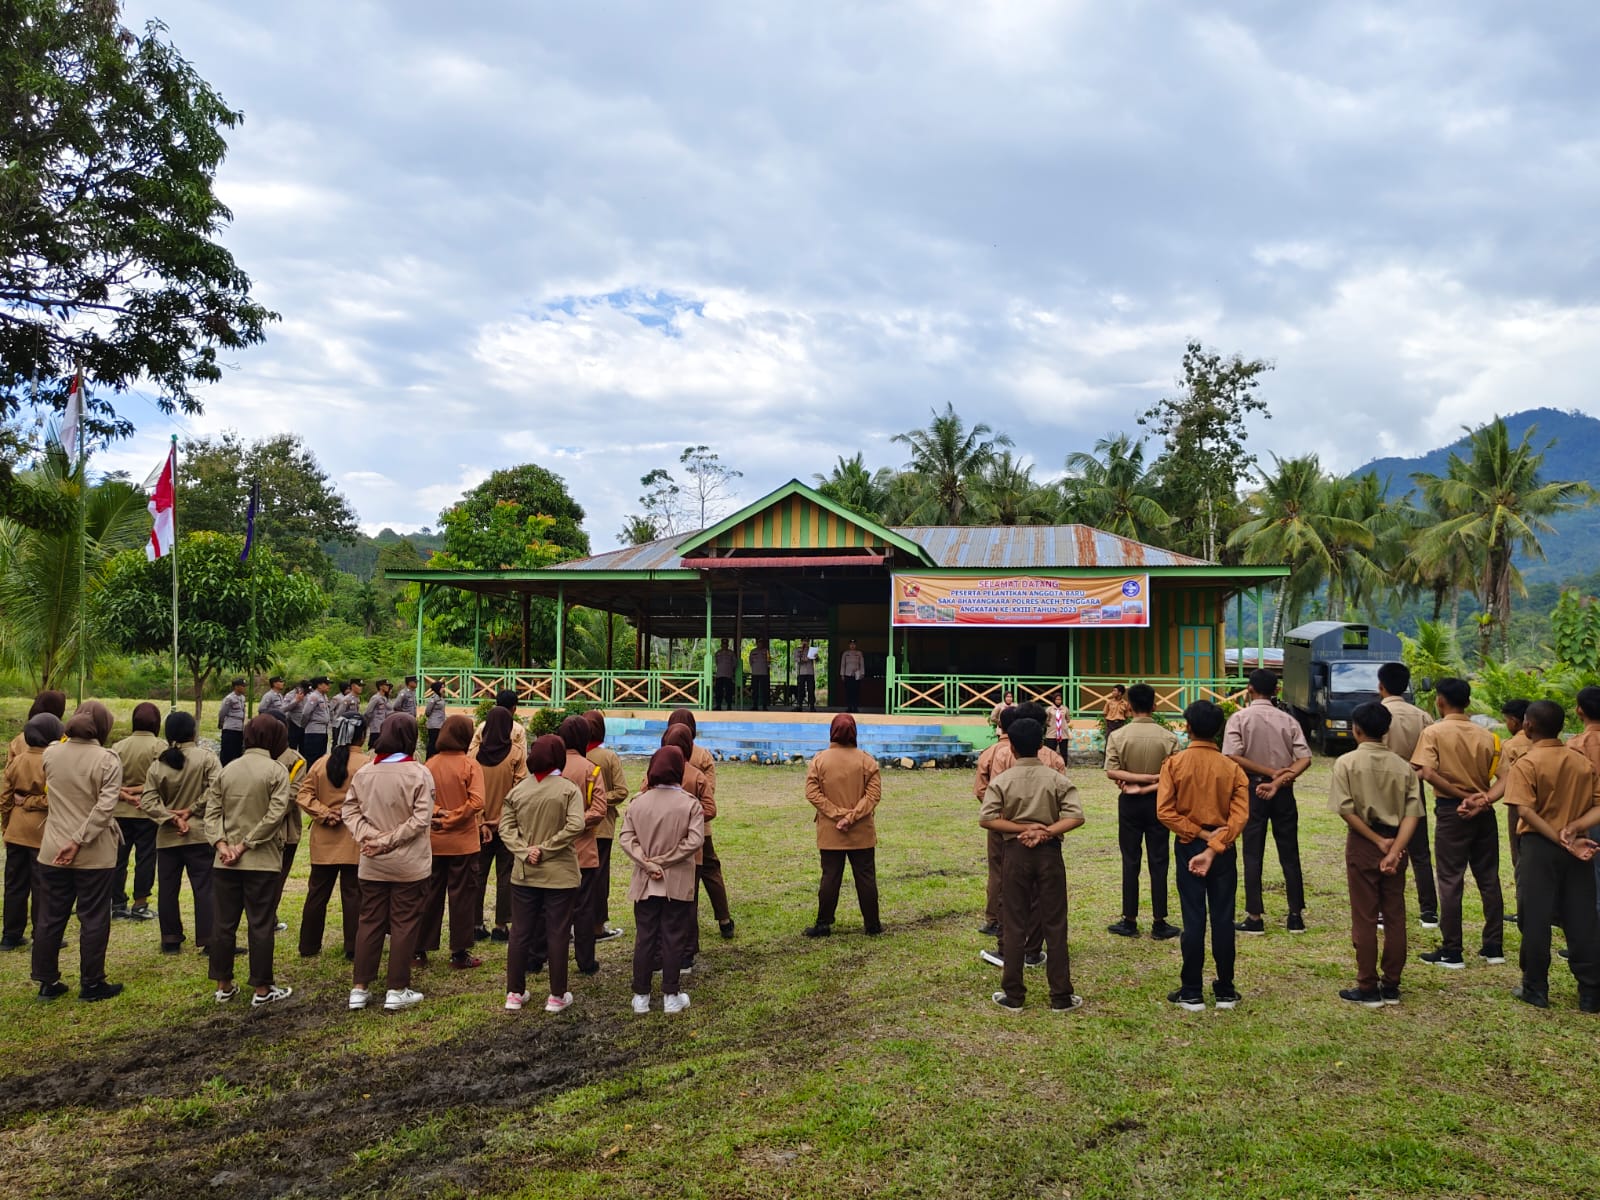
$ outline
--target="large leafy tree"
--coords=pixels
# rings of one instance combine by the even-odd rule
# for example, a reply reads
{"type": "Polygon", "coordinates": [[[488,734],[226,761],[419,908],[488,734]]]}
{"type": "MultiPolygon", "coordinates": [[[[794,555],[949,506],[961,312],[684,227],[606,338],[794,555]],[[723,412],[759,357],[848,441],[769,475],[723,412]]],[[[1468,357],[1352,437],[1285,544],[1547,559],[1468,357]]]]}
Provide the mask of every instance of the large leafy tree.
{"type": "Polygon", "coordinates": [[[581,527],[586,513],[570,494],[562,477],[535,463],[494,471],[485,481],[466,492],[462,499],[440,516],[441,530],[446,533],[446,551],[459,556],[466,555],[476,561],[485,547],[467,553],[463,539],[472,538],[474,530],[487,530],[494,521],[497,507],[508,503],[517,505],[523,517],[543,516],[550,518],[550,523],[541,540],[562,549],[566,558],[584,557],[590,553],[589,537],[581,527]]]}
{"type": "Polygon", "coordinates": [[[819,493],[853,511],[875,520],[884,520],[895,474],[891,468],[881,468],[874,472],[867,467],[862,453],[858,452],[848,459],[841,455],[832,469],[826,474],[817,474],[813,476],[819,493]]]}
{"type": "Polygon", "coordinates": [[[1254,467],[1257,459],[1247,451],[1247,420],[1253,412],[1267,415],[1267,404],[1257,393],[1263,375],[1272,368],[1266,361],[1223,356],[1191,341],[1184,352],[1178,395],[1164,398],[1137,419],[1140,425],[1149,427],[1164,440],[1164,451],[1153,467],[1161,482],[1160,502],[1168,513],[1194,514],[1196,519],[1173,526],[1174,549],[1216,560],[1222,530],[1231,526],[1239,486],[1254,467]]]}
{"type": "Polygon", "coordinates": [[[895,435],[893,441],[907,446],[911,455],[906,470],[915,475],[909,512],[904,515],[908,523],[959,525],[971,517],[972,490],[980,474],[994,462],[998,449],[1014,445],[1009,436],[995,432],[988,424],[980,422],[968,427],[950,403],[942,413],[934,409],[929,426],[895,435]]]}
{"type": "Polygon", "coordinates": [[[221,378],[221,354],[259,342],[274,314],[250,298],[251,281],[217,239],[232,215],[214,193],[214,177],[227,149],[224,134],[243,119],[193,70],[154,21],[140,35],[121,25],[115,0],[0,0],[0,418],[24,402],[29,381],[38,379],[44,400],[62,406],[68,378],[79,365],[91,383],[91,431],[97,436],[127,435],[132,428],[108,397],[144,381],[154,386],[163,409],[197,413],[201,405],[192,388],[221,378]]]}
{"type": "MultiPolygon", "coordinates": [[[[281,559],[259,546],[245,563],[240,561],[244,537],[204,531],[181,535],[175,547],[180,584],[179,656],[193,684],[195,712],[199,716],[207,684],[219,673],[235,670],[260,670],[273,666],[272,643],[296,634],[322,614],[324,600],[311,575],[286,570],[281,559]]],[[[108,635],[129,653],[171,653],[171,565],[165,560],[147,561],[142,551],[129,551],[112,560],[96,596],[96,616],[108,635]]]]}
{"type": "Polygon", "coordinates": [[[314,573],[326,588],[331,581],[334,564],[322,547],[329,542],[354,543],[357,534],[356,513],[298,435],[284,434],[248,442],[231,430],[217,437],[189,440],[181,449],[178,477],[177,512],[181,530],[243,533],[252,483],[260,483],[260,504],[257,517],[258,543],[273,550],[292,566],[314,573]]]}
{"type": "Polygon", "coordinates": [[[83,538],[76,520],[57,530],[41,530],[0,518],[0,662],[30,677],[36,689],[62,687],[82,659],[92,664],[97,640],[90,599],[103,583],[110,559],[121,550],[140,545],[148,534],[149,520],[144,493],[125,479],[113,476],[86,485],[81,469],[73,468],[61,448],[53,442],[38,465],[22,477],[26,485],[60,496],[74,512],[83,494],[83,538]]]}
{"type": "Polygon", "coordinates": [[[1067,478],[1062,482],[1063,511],[1071,520],[1142,542],[1162,543],[1173,520],[1156,498],[1157,482],[1145,462],[1145,441],[1121,432],[1098,440],[1092,453],[1074,452],[1066,458],[1067,478]]]}
{"type": "Polygon", "coordinates": [[[1412,476],[1432,504],[1451,515],[1422,534],[1418,544],[1422,556],[1443,558],[1457,548],[1464,549],[1474,563],[1477,589],[1482,608],[1479,656],[1486,661],[1497,629],[1504,648],[1508,634],[1514,593],[1527,594],[1514,556],[1544,557],[1540,535],[1551,533],[1550,517],[1594,500],[1594,490],[1585,482],[1543,480],[1544,453],[1532,445],[1536,427],[1529,427],[1518,444],[1512,444],[1503,418],[1492,422],[1468,433],[1468,457],[1451,451],[1444,475],[1421,473],[1412,476]]]}

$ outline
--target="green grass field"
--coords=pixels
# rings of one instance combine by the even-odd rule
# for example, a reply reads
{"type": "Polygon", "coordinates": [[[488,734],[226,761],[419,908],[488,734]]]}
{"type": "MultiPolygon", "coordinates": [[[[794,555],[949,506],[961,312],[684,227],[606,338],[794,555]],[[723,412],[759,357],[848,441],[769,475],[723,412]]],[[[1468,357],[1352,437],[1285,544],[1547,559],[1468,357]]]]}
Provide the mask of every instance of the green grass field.
{"type": "MultiPolygon", "coordinates": [[[[716,832],[739,927],[733,942],[717,940],[711,920],[687,1015],[634,1018],[628,1011],[632,919],[621,902],[612,911],[631,936],[603,945],[600,977],[575,977],[576,1006],[564,1015],[503,1012],[503,947],[485,944],[486,967],[458,974],[435,964],[418,973],[426,1004],[399,1016],[344,1011],[349,975],[330,930],[330,954],[308,963],[294,954],[305,859],[290,884],[277,974],[299,994],[274,1012],[214,1005],[200,956],[161,957],[155,925],[113,924],[112,973],[129,991],[109,1004],[35,1003],[25,953],[0,955],[0,1193],[19,1196],[386,1195],[789,1197],[1592,1196],[1600,1193],[1596,1018],[1577,1013],[1572,978],[1555,968],[1550,1012],[1512,1003],[1515,967],[1407,968],[1404,1005],[1373,1012],[1340,1003],[1335,991],[1353,982],[1342,869],[1343,825],[1325,809],[1326,763],[1320,761],[1301,789],[1310,933],[1283,933],[1281,888],[1268,852],[1269,936],[1240,941],[1239,1010],[1186,1015],[1164,1002],[1177,976],[1177,944],[1116,939],[1103,931],[1119,908],[1113,793],[1096,772],[1076,771],[1090,821],[1068,838],[1074,980],[1087,1005],[1073,1014],[1049,1013],[1040,972],[1031,972],[1028,1010],[1009,1016],[989,1002],[999,972],[981,963],[982,846],[968,772],[889,772],[880,817],[879,871],[888,936],[862,937],[848,884],[835,937],[806,941],[818,869],[799,768],[721,767],[716,832]]],[[[1413,953],[1437,944],[1411,917],[1413,953]]],[[[1475,948],[1475,895],[1469,887],[1468,948],[1475,948]]],[[[0,705],[0,732],[9,737],[15,713],[0,705]]],[[[69,946],[63,969],[76,984],[76,957],[69,946]]]]}

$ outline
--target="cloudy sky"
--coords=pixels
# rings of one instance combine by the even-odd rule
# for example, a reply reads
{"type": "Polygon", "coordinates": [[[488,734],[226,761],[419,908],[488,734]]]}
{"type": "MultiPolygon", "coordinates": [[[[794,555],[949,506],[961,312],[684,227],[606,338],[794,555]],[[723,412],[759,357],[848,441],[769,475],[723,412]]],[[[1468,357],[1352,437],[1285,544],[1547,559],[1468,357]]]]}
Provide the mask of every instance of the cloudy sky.
{"type": "MultiPolygon", "coordinates": [[[[225,239],[283,322],[204,396],[207,412],[179,431],[302,432],[372,529],[420,527],[492,468],[533,460],[561,473],[584,508],[596,550],[611,548],[644,473],[703,441],[744,472],[744,500],[862,448],[872,466],[903,462],[890,438],[946,403],[1007,430],[1046,474],[1171,390],[1186,339],[1274,361],[1257,447],[1287,454],[1316,449],[1333,468],[1449,442],[1460,424],[1541,404],[1600,413],[1600,222],[1600,8],[1590,0],[1309,5],[1293,0],[925,0],[460,2],[277,0],[266,6],[142,0],[126,4],[130,24],[158,15],[198,70],[246,115],[218,183],[236,218],[225,239]]],[[[102,460],[144,474],[175,425],[132,399],[139,435],[102,460]]]]}

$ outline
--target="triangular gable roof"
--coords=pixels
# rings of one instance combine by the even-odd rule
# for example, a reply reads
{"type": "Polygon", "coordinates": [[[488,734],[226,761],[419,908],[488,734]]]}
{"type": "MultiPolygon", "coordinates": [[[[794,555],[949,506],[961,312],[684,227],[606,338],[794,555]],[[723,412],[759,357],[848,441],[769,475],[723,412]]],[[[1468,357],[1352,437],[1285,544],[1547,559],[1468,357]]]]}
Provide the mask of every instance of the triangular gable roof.
{"type": "Polygon", "coordinates": [[[910,556],[915,561],[931,567],[938,564],[918,543],[837,503],[799,481],[793,480],[677,546],[682,558],[722,551],[753,550],[785,551],[893,547],[910,556]]]}

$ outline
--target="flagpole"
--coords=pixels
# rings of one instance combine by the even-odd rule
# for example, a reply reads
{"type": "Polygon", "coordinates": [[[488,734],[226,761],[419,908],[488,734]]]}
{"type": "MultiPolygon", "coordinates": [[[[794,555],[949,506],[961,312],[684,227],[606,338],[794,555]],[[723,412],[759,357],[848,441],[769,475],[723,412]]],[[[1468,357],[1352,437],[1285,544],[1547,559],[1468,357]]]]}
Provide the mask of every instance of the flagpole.
{"type": "Polygon", "coordinates": [[[176,711],[178,706],[179,672],[179,588],[176,501],[178,474],[177,434],[172,434],[171,439],[171,454],[173,489],[172,529],[172,548],[170,556],[172,567],[172,651],[171,711],[176,711]]]}
{"type": "Polygon", "coordinates": [[[259,478],[252,479],[250,524],[247,533],[246,553],[249,557],[250,607],[250,645],[251,655],[250,674],[252,685],[247,691],[247,711],[253,712],[253,700],[255,689],[255,678],[259,657],[259,638],[257,618],[257,587],[256,556],[254,546],[257,523],[261,520],[259,478]]]}
{"type": "Polygon", "coordinates": [[[77,689],[77,704],[82,705],[85,693],[87,648],[85,642],[87,623],[87,542],[86,519],[87,497],[87,474],[84,453],[84,428],[87,417],[86,387],[80,364],[77,371],[80,412],[76,432],[76,452],[78,475],[78,533],[77,564],[78,568],[77,689]]]}

